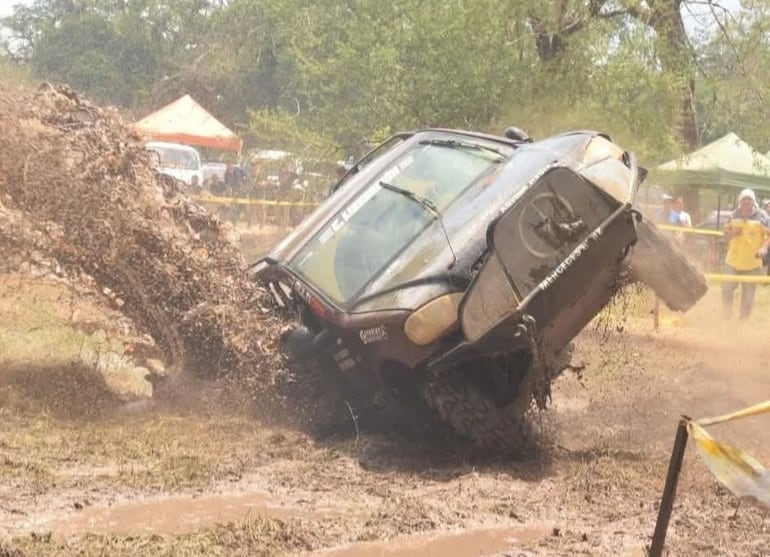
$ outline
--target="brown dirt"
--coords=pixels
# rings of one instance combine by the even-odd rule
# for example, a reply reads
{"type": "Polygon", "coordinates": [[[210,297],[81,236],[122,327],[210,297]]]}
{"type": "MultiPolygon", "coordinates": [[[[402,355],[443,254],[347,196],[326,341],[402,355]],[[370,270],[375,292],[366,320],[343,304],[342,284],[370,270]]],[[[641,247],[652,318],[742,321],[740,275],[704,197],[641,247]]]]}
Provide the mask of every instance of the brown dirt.
{"type": "MultiPolygon", "coordinates": [[[[705,416],[734,410],[770,397],[767,375],[770,350],[762,340],[770,294],[762,290],[754,322],[728,324],[713,320],[719,293],[713,292],[682,322],[665,313],[661,331],[654,333],[646,297],[628,309],[630,316],[599,321],[580,336],[576,359],[587,366],[580,377],[570,373],[555,382],[552,408],[541,416],[546,444],[540,454],[521,461],[498,459],[451,440],[370,434],[317,441],[300,432],[227,410],[226,405],[181,408],[167,403],[135,412],[64,418],[21,409],[5,414],[0,440],[3,449],[0,518],[7,546],[28,555],[103,554],[129,555],[138,552],[172,555],[212,554],[415,555],[642,555],[653,531],[678,415],[705,416]]],[[[766,551],[770,514],[737,501],[716,483],[690,447],[685,460],[667,543],[671,555],[761,555],[766,551]]],[[[770,461],[770,429],[764,416],[712,428],[715,435],[746,450],[764,462],[770,461]]]]}

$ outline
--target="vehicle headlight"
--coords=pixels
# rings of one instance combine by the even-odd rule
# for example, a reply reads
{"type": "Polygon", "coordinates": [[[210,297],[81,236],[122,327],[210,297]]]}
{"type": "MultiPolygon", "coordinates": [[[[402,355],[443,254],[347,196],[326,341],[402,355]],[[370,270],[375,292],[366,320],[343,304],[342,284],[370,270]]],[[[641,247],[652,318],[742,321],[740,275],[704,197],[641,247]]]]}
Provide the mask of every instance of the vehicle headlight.
{"type": "Polygon", "coordinates": [[[420,346],[427,345],[451,331],[458,326],[459,319],[458,310],[460,302],[465,295],[462,293],[454,293],[439,297],[429,302],[418,309],[406,320],[404,327],[405,334],[412,342],[420,346]]]}

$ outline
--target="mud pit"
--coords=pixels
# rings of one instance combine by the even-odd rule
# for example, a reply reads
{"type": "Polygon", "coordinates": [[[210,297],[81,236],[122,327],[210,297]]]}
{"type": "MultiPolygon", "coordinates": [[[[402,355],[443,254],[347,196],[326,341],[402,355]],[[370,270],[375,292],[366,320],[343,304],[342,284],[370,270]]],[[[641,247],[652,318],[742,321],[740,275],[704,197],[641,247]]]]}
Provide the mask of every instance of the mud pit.
{"type": "MultiPolygon", "coordinates": [[[[761,288],[756,317],[746,324],[715,321],[717,293],[712,293],[681,323],[669,323],[653,334],[649,300],[640,295],[621,317],[611,310],[580,336],[576,361],[585,365],[582,379],[568,374],[555,383],[552,409],[542,415],[542,452],[516,462],[481,454],[440,431],[361,433],[322,439],[310,438],[280,403],[258,396],[281,381],[284,363],[273,347],[281,326],[247,283],[231,282],[243,261],[228,247],[226,231],[168,189],[154,189],[130,147],[121,153],[140,176],[114,174],[124,209],[118,221],[110,210],[98,216],[128,234],[110,240],[104,227],[82,233],[82,214],[66,200],[39,198],[49,180],[62,189],[68,166],[38,168],[29,156],[9,156],[31,139],[39,150],[47,144],[35,128],[2,145],[5,156],[1,172],[4,271],[0,323],[0,555],[139,554],[290,555],[642,555],[652,533],[678,415],[682,412],[696,417],[729,411],[770,397],[770,351],[763,334],[769,325],[770,292],[761,288]],[[135,365],[136,346],[149,346],[170,368],[183,362],[195,368],[225,362],[218,372],[254,366],[248,382],[186,378],[153,402],[127,387],[117,394],[105,370],[135,365]],[[158,261],[144,238],[161,230],[162,265],[136,266],[141,283],[149,277],[157,290],[136,289],[130,273],[114,272],[121,259],[107,257],[116,247],[142,261],[158,261]],[[166,217],[138,203],[142,192],[164,198],[166,217]],[[197,275],[200,286],[184,296],[181,287],[197,275]],[[176,329],[170,337],[163,327],[169,323],[199,324],[176,329]],[[212,353],[200,349],[202,340],[214,340],[212,353]],[[58,212],[69,207],[71,218],[62,220],[58,212]],[[171,294],[176,305],[156,303],[171,294]],[[106,295],[101,284],[113,278],[106,295]],[[143,311],[159,305],[163,313],[143,311]]],[[[736,501],[717,485],[689,448],[668,539],[672,555],[760,555],[767,551],[768,513],[736,501]]],[[[762,417],[719,427],[713,433],[770,462],[770,429],[762,417]]],[[[62,108],[53,111],[56,130],[88,129],[74,114],[91,113],[69,97],[52,96],[73,119],[61,121],[62,108]]],[[[5,98],[6,130],[20,118],[5,98]]],[[[79,187],[98,187],[103,182],[87,179],[79,187]]]]}
{"type": "MultiPolygon", "coordinates": [[[[555,383],[553,408],[542,416],[548,439],[541,453],[517,462],[482,455],[450,438],[374,434],[315,440],[295,428],[227,404],[216,384],[202,384],[184,398],[127,411],[122,401],[94,393],[100,412],[61,413],[59,401],[64,398],[86,407],[75,382],[54,392],[25,389],[22,379],[4,376],[0,388],[3,426],[0,430],[0,523],[5,551],[11,555],[130,554],[452,555],[641,555],[652,533],[678,415],[710,416],[770,398],[770,349],[762,338],[769,321],[761,312],[747,324],[713,322],[718,297],[713,292],[681,323],[669,323],[654,334],[645,299],[623,320],[599,321],[579,337],[577,360],[586,365],[582,380],[567,374],[555,383]]],[[[671,555],[762,555],[767,549],[769,514],[746,503],[741,505],[715,483],[692,449],[688,448],[668,539],[671,555]]],[[[770,462],[770,430],[762,416],[714,428],[712,433],[752,453],[763,462],[770,462]]],[[[770,291],[760,291],[759,309],[770,307],[770,291]]],[[[35,303],[54,297],[37,289],[35,303]]]]}

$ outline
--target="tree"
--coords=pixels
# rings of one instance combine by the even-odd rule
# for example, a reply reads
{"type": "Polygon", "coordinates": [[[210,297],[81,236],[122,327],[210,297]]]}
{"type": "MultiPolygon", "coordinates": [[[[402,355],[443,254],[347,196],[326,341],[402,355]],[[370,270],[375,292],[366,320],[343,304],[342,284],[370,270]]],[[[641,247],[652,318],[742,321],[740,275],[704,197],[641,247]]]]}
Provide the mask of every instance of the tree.
{"type": "Polygon", "coordinates": [[[612,23],[615,28],[612,32],[621,37],[631,28],[640,25],[650,32],[655,48],[654,66],[648,69],[654,72],[660,70],[666,76],[678,99],[678,106],[673,116],[674,124],[672,132],[685,148],[695,148],[699,143],[699,131],[695,106],[695,53],[688,39],[682,13],[683,6],[688,3],[683,0],[563,0],[558,2],[536,3],[528,9],[528,20],[541,61],[548,63],[560,57],[575,38],[602,23],[612,23]]]}
{"type": "Polygon", "coordinates": [[[228,124],[262,142],[266,136],[314,137],[313,143],[327,144],[330,138],[351,153],[365,140],[377,140],[398,129],[435,125],[497,130],[511,123],[525,125],[537,136],[572,127],[594,127],[608,131],[651,158],[670,156],[698,144],[700,126],[707,132],[727,126],[730,115],[739,115],[747,127],[749,111],[760,103],[764,84],[764,7],[745,2],[743,23],[728,25],[715,0],[453,0],[448,2],[356,0],[49,0],[38,0],[3,21],[9,55],[44,78],[66,80],[101,100],[145,111],[188,92],[228,124]],[[706,4],[723,30],[694,42],[688,35],[683,11],[706,4]],[[719,61],[726,59],[743,73],[725,72],[719,61]],[[739,103],[740,113],[724,105],[729,97],[739,103]],[[752,92],[745,84],[748,75],[759,86],[752,92]],[[722,104],[697,96],[708,92],[722,104]],[[749,35],[760,46],[752,53],[749,35]]]}
{"type": "Polygon", "coordinates": [[[140,105],[148,101],[162,102],[194,82],[198,44],[205,35],[212,8],[206,0],[174,0],[161,2],[156,0],[37,0],[29,6],[18,6],[12,15],[0,22],[7,35],[5,48],[9,56],[19,64],[29,65],[35,75],[43,79],[66,81],[103,102],[109,102],[128,107],[140,105]]]}
{"type": "Polygon", "coordinates": [[[131,106],[139,95],[146,93],[146,82],[157,78],[159,66],[157,54],[148,44],[143,29],[137,26],[125,26],[120,33],[108,22],[98,16],[87,14],[66,19],[38,39],[30,64],[35,74],[50,81],[65,81],[87,92],[101,102],[109,102],[125,106],[131,106]]]}

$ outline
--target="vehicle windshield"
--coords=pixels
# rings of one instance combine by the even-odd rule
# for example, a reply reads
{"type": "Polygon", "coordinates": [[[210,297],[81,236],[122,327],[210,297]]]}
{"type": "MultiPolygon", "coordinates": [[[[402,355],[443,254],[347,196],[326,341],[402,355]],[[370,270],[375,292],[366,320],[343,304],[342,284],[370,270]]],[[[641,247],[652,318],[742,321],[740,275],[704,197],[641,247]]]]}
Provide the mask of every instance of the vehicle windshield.
{"type": "MultiPolygon", "coordinates": [[[[503,154],[493,148],[491,142],[463,139],[449,142],[433,140],[418,142],[398,157],[387,169],[372,180],[305,245],[288,264],[291,268],[339,304],[344,305],[357,297],[366,286],[424,230],[436,222],[437,216],[446,210],[464,190],[493,171],[504,159],[503,154]],[[423,203],[414,201],[416,196],[432,205],[430,210],[423,203]]],[[[415,275],[423,266],[418,263],[413,270],[415,275]]]]}
{"type": "Polygon", "coordinates": [[[189,170],[197,170],[199,166],[199,159],[194,151],[186,149],[176,149],[169,147],[153,145],[147,148],[157,153],[159,166],[165,168],[171,168],[189,170]]]}

